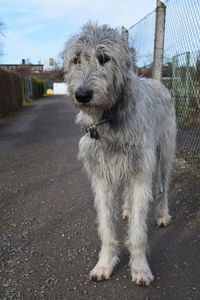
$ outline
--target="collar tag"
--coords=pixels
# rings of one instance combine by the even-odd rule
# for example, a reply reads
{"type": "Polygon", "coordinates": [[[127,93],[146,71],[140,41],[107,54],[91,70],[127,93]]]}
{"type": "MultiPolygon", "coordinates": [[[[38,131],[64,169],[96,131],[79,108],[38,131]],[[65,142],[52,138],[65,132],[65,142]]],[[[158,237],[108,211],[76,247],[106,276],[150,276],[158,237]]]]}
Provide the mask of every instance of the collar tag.
{"type": "Polygon", "coordinates": [[[104,119],[100,121],[95,124],[92,124],[88,127],[86,127],[86,132],[89,133],[90,133],[90,137],[94,139],[99,139],[100,137],[100,136],[97,130],[98,126],[99,126],[110,121],[111,120],[113,119],[111,118],[106,118],[108,119],[104,119]]]}
{"type": "Polygon", "coordinates": [[[100,135],[99,137],[99,134],[97,130],[97,127],[95,125],[91,125],[91,126],[86,128],[86,132],[89,132],[90,136],[90,138],[95,139],[99,139],[100,135]]]}

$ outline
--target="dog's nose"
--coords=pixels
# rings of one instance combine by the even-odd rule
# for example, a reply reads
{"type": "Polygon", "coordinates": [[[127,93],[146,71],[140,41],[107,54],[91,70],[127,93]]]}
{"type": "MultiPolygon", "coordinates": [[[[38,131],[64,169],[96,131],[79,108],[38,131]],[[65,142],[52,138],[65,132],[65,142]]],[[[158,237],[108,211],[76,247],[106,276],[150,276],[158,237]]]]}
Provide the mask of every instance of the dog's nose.
{"type": "Polygon", "coordinates": [[[75,95],[76,98],[78,102],[82,103],[86,103],[90,101],[92,98],[93,94],[93,90],[84,88],[80,88],[76,90],[75,95]]]}

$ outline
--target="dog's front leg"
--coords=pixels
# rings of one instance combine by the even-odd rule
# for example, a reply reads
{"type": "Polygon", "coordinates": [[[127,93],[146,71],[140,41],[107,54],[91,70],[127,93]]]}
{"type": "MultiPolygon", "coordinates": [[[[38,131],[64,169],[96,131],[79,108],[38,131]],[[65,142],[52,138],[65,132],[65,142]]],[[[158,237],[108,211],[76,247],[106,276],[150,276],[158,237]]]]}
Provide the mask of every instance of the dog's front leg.
{"type": "Polygon", "coordinates": [[[90,278],[97,281],[109,278],[118,260],[117,252],[118,244],[116,237],[116,234],[114,222],[115,217],[114,206],[113,200],[114,201],[115,192],[109,184],[105,180],[97,178],[93,179],[92,184],[95,195],[95,206],[97,211],[98,225],[98,230],[102,245],[100,253],[98,262],[94,268],[90,273],[90,278]]]}
{"type": "Polygon", "coordinates": [[[138,285],[148,286],[153,279],[153,276],[149,267],[146,256],[147,240],[147,227],[146,222],[148,211],[149,202],[151,198],[151,183],[145,176],[141,176],[132,180],[132,197],[130,205],[129,226],[129,241],[128,239],[130,250],[130,261],[132,280],[138,284],[138,285]]]}

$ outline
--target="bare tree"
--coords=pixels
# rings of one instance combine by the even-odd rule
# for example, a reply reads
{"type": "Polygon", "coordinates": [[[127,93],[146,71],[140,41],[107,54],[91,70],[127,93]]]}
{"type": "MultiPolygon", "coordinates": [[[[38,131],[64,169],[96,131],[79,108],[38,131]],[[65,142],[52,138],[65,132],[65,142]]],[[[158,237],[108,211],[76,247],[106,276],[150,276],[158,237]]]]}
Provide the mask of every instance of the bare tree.
{"type": "Polygon", "coordinates": [[[4,30],[4,24],[1,20],[0,18],[0,60],[3,55],[3,44],[4,30]]]}

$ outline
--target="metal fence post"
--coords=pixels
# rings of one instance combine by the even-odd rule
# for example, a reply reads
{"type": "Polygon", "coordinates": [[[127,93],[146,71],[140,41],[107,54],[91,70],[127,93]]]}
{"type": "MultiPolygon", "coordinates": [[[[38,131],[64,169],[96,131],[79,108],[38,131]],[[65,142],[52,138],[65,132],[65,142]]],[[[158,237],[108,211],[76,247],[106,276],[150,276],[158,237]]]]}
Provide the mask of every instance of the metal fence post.
{"type": "Polygon", "coordinates": [[[153,78],[159,80],[163,79],[162,78],[162,73],[163,55],[164,43],[165,23],[166,9],[166,5],[159,0],[157,0],[156,17],[155,31],[154,48],[154,54],[153,73],[153,78]]]}
{"type": "Polygon", "coordinates": [[[185,80],[186,84],[186,90],[185,92],[186,96],[185,101],[186,99],[185,108],[185,112],[187,115],[187,111],[189,107],[190,101],[190,96],[191,98],[190,91],[191,93],[190,82],[190,52],[186,52],[186,76],[185,80]]]}
{"type": "Polygon", "coordinates": [[[32,101],[33,99],[33,92],[32,79],[31,75],[29,76],[28,77],[28,86],[29,92],[28,90],[29,97],[32,101]]]}
{"type": "Polygon", "coordinates": [[[176,76],[177,76],[176,72],[177,64],[177,56],[174,56],[172,59],[172,87],[171,94],[173,102],[176,108],[176,78],[177,80],[176,76]]]}
{"type": "Polygon", "coordinates": [[[125,42],[127,42],[127,44],[129,44],[129,40],[128,42],[129,37],[129,33],[127,29],[123,26],[122,25],[121,31],[122,37],[125,42]]]}

